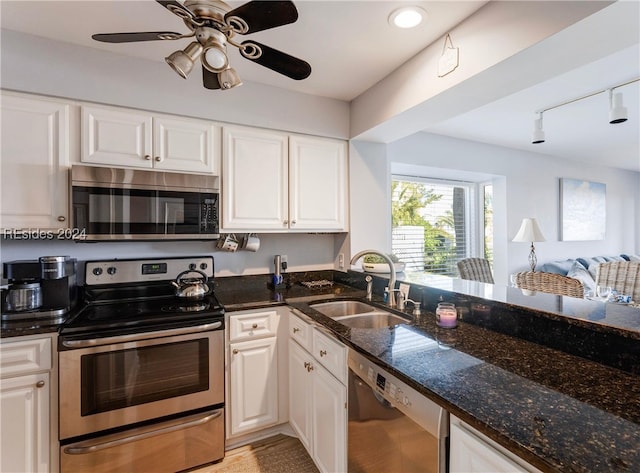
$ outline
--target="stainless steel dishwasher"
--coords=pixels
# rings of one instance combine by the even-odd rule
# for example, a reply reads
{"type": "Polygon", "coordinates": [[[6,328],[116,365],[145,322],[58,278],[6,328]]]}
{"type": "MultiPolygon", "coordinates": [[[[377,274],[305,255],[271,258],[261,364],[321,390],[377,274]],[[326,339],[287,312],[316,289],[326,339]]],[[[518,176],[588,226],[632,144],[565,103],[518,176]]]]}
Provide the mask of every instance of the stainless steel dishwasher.
{"type": "Polygon", "coordinates": [[[421,473],[446,473],[449,424],[448,412],[375,364],[353,350],[349,350],[348,432],[348,473],[368,472],[421,473]]]}

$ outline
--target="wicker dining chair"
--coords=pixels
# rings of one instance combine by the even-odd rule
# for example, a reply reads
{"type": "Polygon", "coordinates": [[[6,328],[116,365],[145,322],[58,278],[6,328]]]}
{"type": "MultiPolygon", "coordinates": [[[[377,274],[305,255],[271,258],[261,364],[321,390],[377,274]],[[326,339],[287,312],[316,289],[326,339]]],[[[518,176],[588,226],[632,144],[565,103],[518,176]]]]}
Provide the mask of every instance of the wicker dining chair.
{"type": "Polygon", "coordinates": [[[622,295],[630,295],[634,301],[640,302],[640,262],[634,261],[611,261],[598,264],[596,268],[596,285],[601,285],[608,286],[615,290],[622,295]]]}
{"type": "Polygon", "coordinates": [[[468,258],[458,261],[457,266],[462,279],[478,281],[481,282],[494,284],[494,281],[491,268],[487,259],[473,257],[472,258],[468,258]]]}
{"type": "Polygon", "coordinates": [[[582,282],[577,279],[554,273],[542,272],[530,272],[520,272],[516,274],[516,286],[522,289],[532,291],[536,291],[579,298],[584,298],[584,287],[582,282]]]}

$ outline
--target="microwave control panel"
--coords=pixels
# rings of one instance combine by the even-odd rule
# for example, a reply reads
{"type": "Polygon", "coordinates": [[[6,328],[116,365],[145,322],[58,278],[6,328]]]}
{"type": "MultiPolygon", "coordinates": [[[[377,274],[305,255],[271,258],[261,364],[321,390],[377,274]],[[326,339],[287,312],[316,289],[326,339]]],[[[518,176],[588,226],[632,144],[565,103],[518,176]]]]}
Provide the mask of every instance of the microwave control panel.
{"type": "Polygon", "coordinates": [[[218,197],[216,193],[213,198],[207,198],[203,199],[200,210],[200,233],[218,233],[218,197]]]}

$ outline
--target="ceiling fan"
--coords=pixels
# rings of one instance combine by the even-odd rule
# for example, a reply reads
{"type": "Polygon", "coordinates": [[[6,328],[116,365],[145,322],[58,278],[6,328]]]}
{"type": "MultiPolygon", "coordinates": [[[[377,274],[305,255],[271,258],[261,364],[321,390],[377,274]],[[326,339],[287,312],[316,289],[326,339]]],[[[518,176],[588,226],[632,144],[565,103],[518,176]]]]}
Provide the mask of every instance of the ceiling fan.
{"type": "Polygon", "coordinates": [[[306,79],[311,74],[311,67],[307,62],[265,45],[252,40],[237,42],[234,38],[236,34],[244,35],[292,23],[298,19],[297,9],[291,1],[251,1],[232,10],[230,6],[219,0],[185,0],[183,5],[175,0],[155,0],[161,5],[182,19],[190,30],[188,34],[162,31],[158,32],[142,32],[95,34],[91,36],[94,40],[111,43],[121,43],[160,40],[175,40],[192,37],[196,39],[183,50],[178,50],[164,59],[181,77],[186,78],[199,58],[202,64],[204,88],[227,90],[242,84],[237,72],[229,64],[226,48],[227,44],[237,47],[242,57],[296,80],[306,79]]]}

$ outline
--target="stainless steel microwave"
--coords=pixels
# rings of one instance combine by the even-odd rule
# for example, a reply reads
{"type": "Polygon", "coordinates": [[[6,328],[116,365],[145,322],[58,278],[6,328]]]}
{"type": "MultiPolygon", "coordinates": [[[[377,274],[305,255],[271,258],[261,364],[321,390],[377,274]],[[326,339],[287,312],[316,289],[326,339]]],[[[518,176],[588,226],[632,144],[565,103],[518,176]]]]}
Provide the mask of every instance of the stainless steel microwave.
{"type": "Polygon", "coordinates": [[[218,178],[213,176],[128,169],[85,166],[72,166],[71,174],[72,227],[79,240],[102,241],[125,240],[206,240],[219,238],[219,192],[216,185],[218,178]]]}

